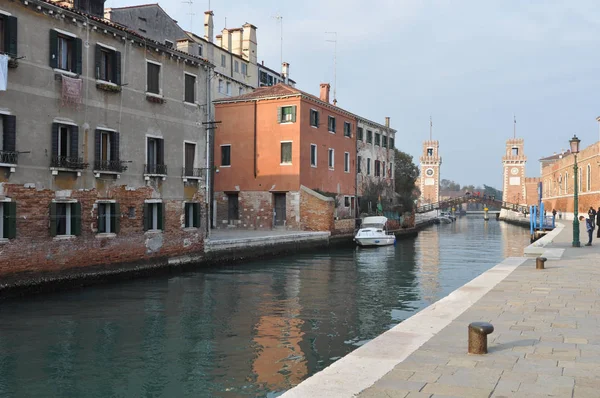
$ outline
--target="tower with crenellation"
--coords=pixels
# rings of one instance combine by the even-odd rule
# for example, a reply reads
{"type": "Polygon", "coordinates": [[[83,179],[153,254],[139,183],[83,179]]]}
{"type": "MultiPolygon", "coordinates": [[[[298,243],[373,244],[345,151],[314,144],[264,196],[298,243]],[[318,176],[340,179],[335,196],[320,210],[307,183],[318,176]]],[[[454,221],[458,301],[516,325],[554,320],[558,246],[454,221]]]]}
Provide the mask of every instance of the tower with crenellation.
{"type": "Polygon", "coordinates": [[[525,169],[527,158],[524,153],[524,139],[515,137],[506,141],[506,152],[502,159],[503,165],[503,201],[516,204],[527,204],[525,178],[525,169]]]}
{"type": "Polygon", "coordinates": [[[439,155],[439,141],[431,139],[423,142],[423,152],[420,158],[420,189],[421,193],[420,200],[420,205],[431,203],[435,203],[439,202],[440,188],[440,167],[442,163],[442,159],[439,155]]]}

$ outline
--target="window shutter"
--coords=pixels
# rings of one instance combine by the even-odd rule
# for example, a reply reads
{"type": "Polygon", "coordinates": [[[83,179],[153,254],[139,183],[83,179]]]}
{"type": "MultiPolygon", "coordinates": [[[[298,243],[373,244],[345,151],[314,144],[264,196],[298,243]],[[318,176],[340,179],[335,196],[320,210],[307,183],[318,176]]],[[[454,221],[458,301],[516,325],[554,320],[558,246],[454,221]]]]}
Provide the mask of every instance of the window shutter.
{"type": "Polygon", "coordinates": [[[54,238],[57,234],[57,220],[56,216],[57,210],[57,205],[55,202],[51,202],[49,207],[50,219],[50,235],[54,238]]]}
{"type": "Polygon", "coordinates": [[[75,68],[74,72],[78,74],[82,74],[82,40],[79,38],[75,38],[74,41],[74,54],[75,68]]]}
{"type": "Polygon", "coordinates": [[[148,231],[150,229],[151,215],[150,204],[148,203],[144,203],[143,214],[143,227],[144,231],[148,231]]]}
{"type": "Polygon", "coordinates": [[[106,212],[105,210],[102,214],[99,208],[106,206],[105,204],[99,204],[98,207],[98,232],[100,233],[104,233],[109,232],[111,231],[106,231],[106,212]]]}
{"type": "Polygon", "coordinates": [[[95,131],[95,147],[94,152],[95,160],[96,162],[100,162],[101,158],[101,131],[97,129],[95,131]]]}
{"type": "Polygon", "coordinates": [[[193,211],[194,227],[195,227],[199,228],[201,224],[201,214],[200,203],[194,203],[193,206],[193,211]]]}
{"type": "Polygon", "coordinates": [[[165,231],[165,204],[163,203],[158,203],[157,206],[157,211],[158,227],[157,229],[165,231]]]}
{"type": "Polygon", "coordinates": [[[102,47],[96,43],[95,48],[95,77],[96,79],[100,79],[101,75],[101,64],[102,66],[101,60],[102,54],[101,49],[102,47]]]}
{"type": "Polygon", "coordinates": [[[164,165],[164,141],[163,139],[159,139],[158,141],[157,139],[158,147],[158,159],[157,164],[162,165],[164,165]]]}
{"type": "Polygon", "coordinates": [[[50,67],[55,68],[59,67],[58,66],[58,33],[54,30],[50,29],[50,44],[49,48],[50,50],[49,57],[49,61],[50,67]]]}
{"type": "Polygon", "coordinates": [[[13,56],[17,56],[17,18],[12,16],[4,16],[6,26],[5,29],[5,50],[9,55],[13,56]]]}
{"type": "Polygon", "coordinates": [[[114,54],[113,71],[114,69],[114,83],[118,85],[122,84],[121,70],[122,72],[121,65],[121,52],[117,51],[114,54]]]}
{"type": "Polygon", "coordinates": [[[121,160],[120,159],[120,134],[117,132],[113,132],[111,135],[111,156],[110,160],[117,161],[121,160]]]}
{"type": "Polygon", "coordinates": [[[4,202],[4,237],[8,239],[12,239],[16,238],[16,202],[4,202]]]}
{"type": "Polygon", "coordinates": [[[78,126],[71,126],[70,129],[70,157],[73,158],[78,158],[78,133],[79,131],[78,126]]]}
{"type": "Polygon", "coordinates": [[[278,107],[277,110],[277,123],[281,123],[282,117],[282,107],[278,107]]]}
{"type": "Polygon", "coordinates": [[[12,115],[2,115],[3,125],[3,147],[4,151],[16,151],[16,116],[12,115]]]}
{"type": "Polygon", "coordinates": [[[316,124],[318,128],[320,124],[320,116],[321,112],[319,111],[317,111],[316,116],[316,124]]]}
{"type": "Polygon", "coordinates": [[[120,220],[121,216],[120,209],[120,204],[118,203],[112,203],[111,206],[111,218],[112,232],[116,234],[119,234],[120,230],[120,220]]]}
{"type": "Polygon", "coordinates": [[[51,148],[51,155],[53,158],[58,156],[58,136],[59,124],[57,123],[53,123],[52,126],[51,148]]]}
{"type": "Polygon", "coordinates": [[[71,234],[77,236],[81,235],[81,202],[70,203],[71,209],[71,234]]]}
{"type": "Polygon", "coordinates": [[[292,107],[292,122],[296,122],[296,112],[297,106],[295,105],[293,106],[292,107]]]}

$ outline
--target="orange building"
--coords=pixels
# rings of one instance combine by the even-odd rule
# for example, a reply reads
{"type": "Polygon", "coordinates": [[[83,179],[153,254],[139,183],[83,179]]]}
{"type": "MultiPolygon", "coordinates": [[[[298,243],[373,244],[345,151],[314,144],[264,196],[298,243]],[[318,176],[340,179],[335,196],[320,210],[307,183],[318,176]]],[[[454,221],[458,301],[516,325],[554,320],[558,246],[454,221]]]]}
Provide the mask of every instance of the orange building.
{"type": "Polygon", "coordinates": [[[335,197],[337,201],[336,211],[338,216],[352,213],[356,188],[356,140],[355,133],[357,120],[355,115],[329,103],[329,84],[322,84],[319,98],[287,85],[279,84],[271,87],[262,87],[249,94],[215,101],[215,119],[221,122],[215,134],[215,173],[214,187],[216,206],[216,227],[233,226],[244,228],[270,228],[274,226],[282,226],[290,228],[302,228],[303,219],[310,216],[312,209],[304,207],[301,215],[301,186],[335,197]]]}

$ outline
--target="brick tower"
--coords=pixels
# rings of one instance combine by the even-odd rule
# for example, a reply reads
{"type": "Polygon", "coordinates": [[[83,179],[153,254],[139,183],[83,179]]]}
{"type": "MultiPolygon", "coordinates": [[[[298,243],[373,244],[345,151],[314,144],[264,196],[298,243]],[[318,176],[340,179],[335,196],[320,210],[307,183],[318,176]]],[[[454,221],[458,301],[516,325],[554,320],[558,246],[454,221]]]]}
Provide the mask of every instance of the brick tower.
{"type": "Polygon", "coordinates": [[[423,143],[423,153],[420,159],[420,165],[421,169],[420,178],[420,192],[421,190],[420,204],[434,203],[439,202],[440,184],[440,167],[442,163],[442,159],[439,155],[439,141],[431,139],[423,143]]]}
{"type": "Polygon", "coordinates": [[[506,152],[502,159],[503,163],[503,201],[516,204],[527,204],[525,181],[525,167],[527,159],[524,153],[524,140],[521,138],[513,138],[506,141],[506,152]]]}

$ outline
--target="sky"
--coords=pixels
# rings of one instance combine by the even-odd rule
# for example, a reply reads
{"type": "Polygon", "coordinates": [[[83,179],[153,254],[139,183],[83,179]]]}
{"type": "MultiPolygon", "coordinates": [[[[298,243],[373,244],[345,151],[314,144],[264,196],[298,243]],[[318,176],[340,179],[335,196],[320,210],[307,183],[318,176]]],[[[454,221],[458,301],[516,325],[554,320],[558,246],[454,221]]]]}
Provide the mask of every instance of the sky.
{"type": "MultiPolygon", "coordinates": [[[[570,138],[575,134],[581,139],[582,148],[599,140],[600,129],[596,118],[600,113],[595,103],[600,87],[600,8],[594,0],[555,1],[551,0],[512,0],[492,1],[470,0],[309,0],[289,2],[278,0],[211,0],[216,35],[225,27],[234,28],[249,22],[257,26],[258,60],[279,71],[281,56],[281,20],[283,25],[283,60],[290,63],[290,77],[296,81],[299,89],[318,95],[320,82],[335,84],[338,106],[383,125],[385,116],[391,117],[391,125],[396,131],[396,148],[413,155],[416,164],[422,151],[422,142],[429,138],[429,118],[433,119],[433,138],[439,140],[442,159],[441,177],[463,184],[490,185],[502,190],[502,160],[506,140],[512,137],[515,117],[517,137],[525,138],[525,153],[528,157],[527,177],[539,176],[539,159],[568,148],[570,138]],[[335,35],[327,32],[337,32],[337,68],[334,69],[335,35]]],[[[160,0],[159,4],[185,29],[203,34],[203,17],[210,4],[207,0],[160,0]]],[[[106,0],[105,8],[141,4],[144,0],[106,0]]]]}

